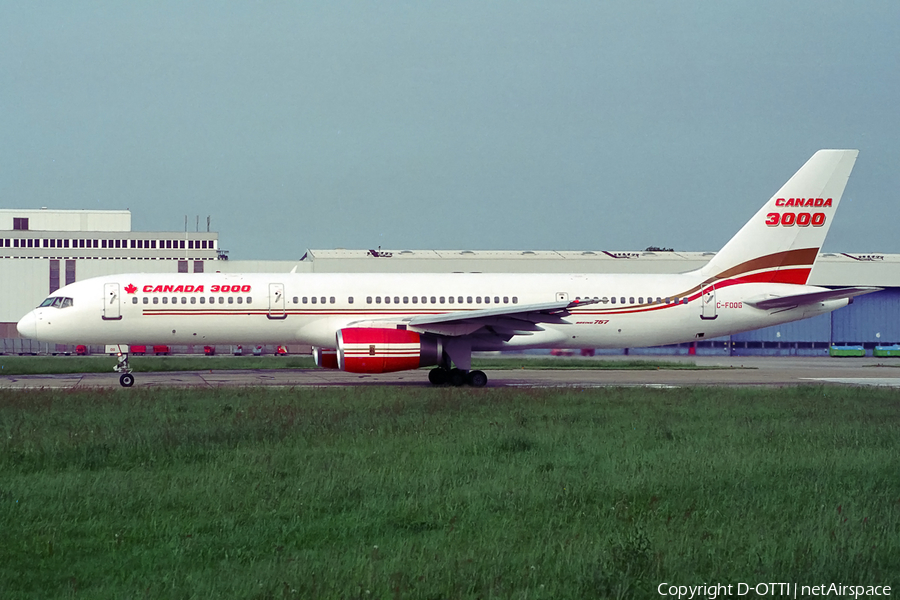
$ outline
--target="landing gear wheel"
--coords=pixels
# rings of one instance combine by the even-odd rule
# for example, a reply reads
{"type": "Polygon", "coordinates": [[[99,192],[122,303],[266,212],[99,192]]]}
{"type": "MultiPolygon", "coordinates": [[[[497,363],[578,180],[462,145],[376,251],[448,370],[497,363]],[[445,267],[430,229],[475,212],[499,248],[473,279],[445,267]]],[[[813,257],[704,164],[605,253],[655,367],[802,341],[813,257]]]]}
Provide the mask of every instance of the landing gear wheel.
{"type": "Polygon", "coordinates": [[[476,387],[484,387],[487,383],[488,378],[481,370],[475,370],[471,371],[467,374],[467,382],[469,386],[476,387]]]}
{"type": "Polygon", "coordinates": [[[459,387],[465,385],[467,379],[467,375],[465,371],[455,368],[449,371],[449,378],[448,380],[449,384],[455,387],[459,387]]]}
{"type": "Polygon", "coordinates": [[[428,377],[431,384],[436,385],[443,385],[447,383],[449,378],[449,372],[446,368],[438,367],[429,371],[428,377]]]}
{"type": "Polygon", "coordinates": [[[133,386],[135,380],[134,376],[130,373],[125,373],[120,376],[120,382],[121,386],[127,388],[133,386]]]}

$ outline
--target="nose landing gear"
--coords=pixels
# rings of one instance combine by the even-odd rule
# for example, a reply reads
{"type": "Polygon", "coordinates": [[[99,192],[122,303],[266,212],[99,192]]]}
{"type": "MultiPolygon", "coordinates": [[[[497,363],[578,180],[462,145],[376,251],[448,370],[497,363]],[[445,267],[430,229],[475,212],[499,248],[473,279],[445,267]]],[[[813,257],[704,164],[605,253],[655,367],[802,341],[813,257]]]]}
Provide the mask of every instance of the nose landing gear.
{"type": "Polygon", "coordinates": [[[114,367],[114,371],[121,373],[119,380],[122,387],[132,387],[135,380],[134,376],[131,374],[132,370],[129,364],[128,357],[128,353],[119,353],[117,365],[114,367]]]}

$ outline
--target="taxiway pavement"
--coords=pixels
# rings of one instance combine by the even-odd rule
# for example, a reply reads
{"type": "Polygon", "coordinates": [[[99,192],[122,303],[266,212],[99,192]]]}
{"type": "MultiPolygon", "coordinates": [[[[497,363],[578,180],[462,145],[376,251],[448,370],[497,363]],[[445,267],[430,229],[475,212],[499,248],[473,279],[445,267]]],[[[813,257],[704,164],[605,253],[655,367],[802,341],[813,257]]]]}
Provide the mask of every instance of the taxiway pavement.
{"type": "MultiPolygon", "coordinates": [[[[523,368],[507,370],[485,370],[489,380],[488,387],[566,387],[646,386],[655,387],[714,386],[782,386],[808,384],[834,384],[900,387],[900,360],[864,358],[735,357],[621,357],[627,361],[642,360],[653,362],[684,361],[711,368],[707,370],[679,370],[675,369],[627,370],[591,369],[529,370],[527,358],[522,360],[523,368]]],[[[269,370],[200,371],[135,373],[136,388],[178,387],[275,386],[285,387],[317,387],[365,385],[429,387],[426,370],[374,375],[366,375],[319,369],[275,369],[269,370]]],[[[68,389],[119,388],[118,374],[109,373],[7,376],[0,377],[0,389],[68,389]]],[[[607,360],[611,357],[598,357],[607,360]]]]}

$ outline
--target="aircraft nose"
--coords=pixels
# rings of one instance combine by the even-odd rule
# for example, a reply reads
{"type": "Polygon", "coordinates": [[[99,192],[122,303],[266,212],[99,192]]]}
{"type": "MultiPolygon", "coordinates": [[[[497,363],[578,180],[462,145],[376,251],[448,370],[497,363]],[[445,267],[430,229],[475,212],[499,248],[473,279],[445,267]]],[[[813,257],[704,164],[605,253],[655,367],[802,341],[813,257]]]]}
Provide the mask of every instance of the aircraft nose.
{"type": "Polygon", "coordinates": [[[20,335],[23,337],[31,339],[36,339],[37,335],[37,319],[34,311],[31,311],[22,318],[17,324],[17,329],[20,335]]]}

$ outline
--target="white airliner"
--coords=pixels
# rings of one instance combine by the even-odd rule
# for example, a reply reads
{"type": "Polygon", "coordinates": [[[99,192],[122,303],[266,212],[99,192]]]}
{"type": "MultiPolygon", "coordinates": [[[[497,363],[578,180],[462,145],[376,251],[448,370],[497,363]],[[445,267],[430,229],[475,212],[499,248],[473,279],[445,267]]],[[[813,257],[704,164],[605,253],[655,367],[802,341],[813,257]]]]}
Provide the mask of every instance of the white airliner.
{"type": "MultiPolygon", "coordinates": [[[[485,386],[485,373],[470,369],[472,351],[542,348],[617,348],[665,345],[721,336],[811,317],[843,307],[855,296],[881,289],[868,287],[833,289],[806,285],[857,156],[857,150],[819,150],[703,268],[682,274],[295,274],[124,274],[88,279],[62,287],[17,323],[22,336],[48,342],[87,344],[312,344],[317,366],[361,373],[382,373],[433,366],[428,379],[434,384],[485,386]]],[[[123,387],[135,383],[125,354],[117,367],[123,387]]]]}

